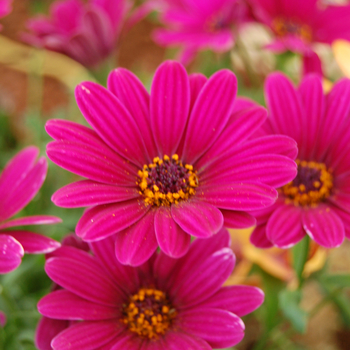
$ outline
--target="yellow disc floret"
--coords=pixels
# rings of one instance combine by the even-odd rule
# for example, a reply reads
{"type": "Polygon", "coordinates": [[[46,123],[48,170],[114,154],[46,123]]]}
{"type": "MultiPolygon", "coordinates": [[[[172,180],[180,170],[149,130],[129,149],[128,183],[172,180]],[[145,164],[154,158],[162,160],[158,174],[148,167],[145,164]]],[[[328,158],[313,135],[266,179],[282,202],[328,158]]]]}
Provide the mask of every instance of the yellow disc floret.
{"type": "Polygon", "coordinates": [[[311,161],[304,161],[296,160],[298,167],[298,173],[295,179],[280,189],[281,194],[286,198],[285,201],[288,204],[292,203],[296,206],[307,206],[314,207],[316,206],[330,196],[333,186],[333,178],[331,170],[327,168],[325,164],[311,161]]]}
{"type": "Polygon", "coordinates": [[[130,331],[136,333],[141,337],[152,339],[158,338],[161,335],[165,334],[171,325],[173,320],[176,316],[176,311],[171,305],[166,296],[165,293],[159,290],[151,288],[141,288],[138,292],[130,298],[129,304],[125,304],[123,310],[123,317],[122,322],[127,325],[130,331]]]}
{"type": "Polygon", "coordinates": [[[171,157],[164,155],[163,159],[156,157],[153,159],[153,163],[144,165],[142,170],[138,170],[138,180],[136,182],[140,189],[139,193],[144,196],[145,204],[159,206],[168,206],[172,204],[177,204],[179,201],[188,199],[191,196],[195,194],[195,189],[198,185],[198,178],[191,164],[183,164],[176,153],[171,157]]]}

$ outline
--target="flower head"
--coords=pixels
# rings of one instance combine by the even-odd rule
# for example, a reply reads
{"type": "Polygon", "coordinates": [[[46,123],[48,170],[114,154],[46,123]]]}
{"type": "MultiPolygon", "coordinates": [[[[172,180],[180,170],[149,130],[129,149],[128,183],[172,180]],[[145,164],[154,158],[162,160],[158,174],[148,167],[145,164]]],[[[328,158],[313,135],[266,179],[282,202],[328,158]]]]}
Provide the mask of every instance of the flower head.
{"type": "Polygon", "coordinates": [[[36,162],[39,151],[36,147],[27,147],[9,161],[0,176],[0,273],[7,273],[18,267],[25,252],[34,254],[45,253],[52,251],[60,246],[58,242],[38,234],[23,230],[7,230],[11,228],[18,226],[42,224],[51,224],[61,222],[59,218],[52,216],[41,215],[10,219],[29,203],[39,190],[46,177],[47,167],[47,161],[43,156],[36,162]]]}
{"type": "Polygon", "coordinates": [[[188,251],[191,237],[207,238],[218,232],[224,224],[228,227],[249,227],[255,224],[255,219],[246,211],[266,207],[274,203],[278,192],[273,188],[283,186],[295,177],[296,165],[289,157],[297,154],[295,142],[284,136],[269,137],[248,141],[249,136],[265,121],[266,113],[264,109],[236,99],[236,79],[233,73],[227,70],[219,71],[209,79],[197,74],[189,78],[184,68],[177,62],[167,61],[158,68],[153,81],[150,96],[136,76],[124,69],[117,69],[109,76],[108,89],[87,81],[76,88],[76,98],[81,111],[94,130],[74,123],[61,120],[52,120],[47,123],[46,130],[56,141],[47,144],[47,153],[50,159],[62,167],[89,179],[71,184],[57,191],[52,198],[55,204],[64,207],[89,206],[76,226],[76,234],[86,241],[96,241],[112,236],[115,241],[116,256],[123,264],[140,265],[150,257],[158,246],[169,256],[181,257],[188,251]]]}
{"type": "Polygon", "coordinates": [[[339,81],[326,96],[323,91],[321,78],[317,75],[308,75],[297,90],[286,77],[279,73],[274,73],[267,80],[265,90],[267,104],[270,111],[270,116],[264,127],[264,134],[283,134],[294,138],[298,144],[299,152],[297,161],[298,167],[298,173],[295,179],[288,184],[279,188],[279,200],[271,207],[256,213],[258,226],[253,233],[251,239],[254,244],[260,247],[268,247],[274,245],[282,248],[286,248],[295,244],[307,234],[320,245],[329,248],[338,246],[343,242],[344,236],[350,237],[350,221],[349,180],[350,164],[348,138],[350,118],[350,81],[346,79],[339,81]]]}
{"type": "Polygon", "coordinates": [[[160,20],[168,28],[155,30],[154,38],[157,43],[164,46],[181,45],[184,49],[181,58],[182,63],[188,63],[193,57],[196,52],[200,50],[210,49],[216,52],[225,52],[230,50],[234,45],[235,38],[233,32],[233,27],[239,27],[245,18],[246,10],[244,3],[240,0],[228,0],[210,1],[204,2],[200,0],[191,1],[187,0],[176,1],[172,0],[155,0],[155,7],[160,13],[160,20]]]}
{"type": "Polygon", "coordinates": [[[81,0],[60,0],[53,3],[50,8],[50,17],[39,16],[29,21],[26,25],[32,34],[23,34],[23,39],[29,43],[41,47],[63,53],[88,67],[94,67],[100,63],[110,55],[116,47],[116,43],[124,22],[125,16],[130,7],[128,0],[89,0],[86,4],[81,0]]]}
{"type": "Polygon", "coordinates": [[[47,260],[45,269],[50,278],[64,288],[44,297],[38,304],[39,312],[51,319],[78,321],[52,339],[51,345],[54,350],[75,349],[93,350],[98,349],[185,349],[196,348],[201,349],[226,348],[240,342],[244,335],[244,325],[240,318],[256,309],[263,301],[264,295],[258,288],[245,286],[222,287],[223,283],[231,273],[234,266],[235,258],[229,247],[229,234],[223,230],[208,240],[199,239],[192,243],[189,253],[179,259],[172,259],[161,252],[142,265],[136,268],[119,264],[115,257],[112,238],[90,244],[95,256],[74,248],[64,247],[59,250],[59,256],[47,260]]]}

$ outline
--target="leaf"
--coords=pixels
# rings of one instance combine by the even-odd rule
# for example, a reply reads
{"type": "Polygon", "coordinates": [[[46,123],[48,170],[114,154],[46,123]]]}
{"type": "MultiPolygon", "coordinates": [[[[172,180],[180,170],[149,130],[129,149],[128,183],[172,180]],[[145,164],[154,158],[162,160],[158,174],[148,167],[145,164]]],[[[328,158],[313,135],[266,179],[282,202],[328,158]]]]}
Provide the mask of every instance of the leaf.
{"type": "Polygon", "coordinates": [[[301,241],[292,248],[293,260],[293,267],[294,269],[300,285],[301,283],[302,285],[302,276],[304,269],[305,264],[307,260],[309,251],[309,237],[306,235],[301,241]]]}
{"type": "Polygon", "coordinates": [[[339,287],[343,288],[348,287],[350,288],[350,275],[346,274],[339,274],[337,275],[330,275],[322,276],[322,278],[320,280],[322,284],[324,283],[332,285],[335,287],[339,287]]]}
{"type": "Polygon", "coordinates": [[[302,296],[300,289],[295,291],[284,290],[279,293],[279,301],[280,307],[282,311],[285,316],[291,323],[297,332],[302,333],[306,332],[307,323],[308,319],[308,315],[306,311],[300,308],[299,304],[302,296]]]}

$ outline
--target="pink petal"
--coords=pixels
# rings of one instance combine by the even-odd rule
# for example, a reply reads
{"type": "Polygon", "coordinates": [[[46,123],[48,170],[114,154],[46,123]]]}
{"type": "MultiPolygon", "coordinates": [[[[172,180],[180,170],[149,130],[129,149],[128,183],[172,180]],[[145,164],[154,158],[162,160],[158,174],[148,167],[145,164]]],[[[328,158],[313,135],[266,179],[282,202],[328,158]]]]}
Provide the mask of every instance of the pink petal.
{"type": "Polygon", "coordinates": [[[222,215],[223,213],[224,221],[224,227],[230,228],[241,229],[248,228],[253,226],[256,225],[256,219],[251,215],[247,213],[243,212],[228,210],[221,210],[222,215]]]}
{"type": "MultiPolygon", "coordinates": [[[[10,166],[10,173],[14,166],[18,171],[11,180],[9,179],[5,180],[2,184],[0,192],[1,199],[0,208],[0,221],[6,220],[15,214],[28,204],[37,193],[45,180],[48,165],[46,159],[42,156],[38,161],[38,162],[29,169],[25,169],[25,172],[21,172],[22,166],[16,162],[22,158],[22,154],[20,158],[16,158],[15,163],[12,162],[10,166]]],[[[32,154],[28,156],[31,158],[32,154]]],[[[6,172],[8,176],[10,174],[6,172]]]]}
{"type": "Polygon", "coordinates": [[[182,349],[191,350],[212,350],[212,347],[205,341],[199,337],[192,334],[188,334],[185,329],[182,333],[182,331],[178,331],[170,330],[165,335],[163,341],[165,345],[164,349],[171,350],[184,350],[182,349]]]}
{"type": "Polygon", "coordinates": [[[66,290],[57,290],[43,297],[38,304],[38,311],[44,316],[56,319],[69,320],[99,320],[110,319],[120,317],[120,310],[112,307],[93,303],[74,294],[66,290]]]}
{"type": "Polygon", "coordinates": [[[18,267],[24,254],[24,250],[20,243],[12,237],[6,234],[0,234],[0,273],[2,274],[10,272],[18,267]]]}
{"type": "Polygon", "coordinates": [[[146,163],[149,158],[141,133],[135,121],[128,111],[116,97],[111,92],[99,85],[91,82],[83,82],[76,89],[76,98],[78,105],[84,116],[100,137],[113,149],[120,155],[141,167],[146,163]]]}
{"type": "Polygon", "coordinates": [[[131,199],[140,197],[140,196],[136,188],[121,187],[98,183],[90,180],[85,180],[70,184],[60,189],[53,194],[52,200],[57,206],[69,208],[92,206],[126,201],[131,199]]]}
{"type": "Polygon", "coordinates": [[[266,232],[266,223],[262,224],[264,225],[259,225],[255,228],[250,237],[250,242],[256,247],[264,249],[273,247],[273,243],[268,239],[266,232]]]}
{"type": "Polygon", "coordinates": [[[325,205],[320,205],[316,208],[312,208],[303,211],[303,227],[307,234],[320,245],[327,248],[334,248],[340,246],[343,241],[345,237],[344,225],[342,221],[336,213],[329,207],[325,205]]]}
{"type": "Polygon", "coordinates": [[[197,308],[192,308],[181,313],[181,326],[193,334],[205,340],[214,348],[225,348],[233,346],[240,342],[243,339],[245,326],[241,319],[237,316],[227,311],[208,308],[201,307],[197,308]]]}
{"type": "Polygon", "coordinates": [[[70,258],[58,257],[60,258],[50,258],[45,265],[45,271],[52,280],[64,288],[80,297],[95,303],[113,307],[123,302],[124,295],[118,293],[118,288],[104,272],[98,263],[93,258],[87,259],[84,262],[70,258]]]}
{"type": "Polygon", "coordinates": [[[270,206],[275,202],[278,196],[277,191],[269,186],[257,183],[251,183],[247,184],[243,183],[233,183],[220,186],[216,184],[210,186],[210,182],[208,181],[209,185],[199,187],[196,194],[198,198],[215,206],[223,209],[243,211],[248,210],[255,210],[270,206]]]}
{"type": "Polygon", "coordinates": [[[141,350],[142,345],[144,342],[142,338],[137,336],[135,333],[127,332],[123,332],[125,333],[120,334],[115,341],[114,345],[109,349],[102,349],[105,350],[121,350],[119,349],[128,350],[141,350]]]}
{"type": "Polygon", "coordinates": [[[126,107],[137,123],[141,132],[150,156],[152,157],[158,154],[150,125],[150,118],[149,111],[150,99],[149,94],[139,79],[131,72],[122,68],[118,68],[111,72],[108,78],[108,89],[117,96],[117,97],[124,105],[126,107]]]}
{"type": "Polygon", "coordinates": [[[210,204],[196,200],[184,201],[176,205],[171,205],[171,213],[174,220],[184,231],[193,236],[203,238],[207,238],[218,232],[223,227],[223,216],[217,208],[210,204]]]}
{"type": "Polygon", "coordinates": [[[45,317],[42,317],[37,327],[35,337],[35,346],[40,350],[52,350],[51,343],[52,339],[62,331],[69,327],[69,321],[63,320],[58,320],[45,317]]]}
{"type": "Polygon", "coordinates": [[[135,186],[137,168],[133,166],[125,159],[120,157],[116,154],[111,155],[108,146],[99,146],[98,148],[85,144],[68,141],[55,141],[49,143],[47,146],[47,155],[53,162],[65,169],[76,174],[90,179],[99,182],[110,184],[115,184],[123,186],[135,186]]]}
{"type": "Polygon", "coordinates": [[[148,260],[158,247],[158,243],[155,235],[154,220],[155,210],[150,210],[145,216],[133,225],[118,233],[115,239],[115,250],[116,256],[119,262],[125,265],[138,266],[148,260]]]}
{"type": "Polygon", "coordinates": [[[85,212],[79,221],[76,227],[76,234],[84,240],[87,241],[94,241],[102,239],[121,231],[138,221],[147,213],[151,206],[146,206],[143,200],[133,199],[135,200],[131,200],[113,204],[107,204],[93,207],[85,211],[85,212]]]}
{"type": "Polygon", "coordinates": [[[200,266],[193,268],[185,274],[177,276],[169,293],[174,301],[174,304],[186,308],[192,305],[197,305],[219,290],[224,282],[225,282],[232,272],[235,264],[235,256],[230,248],[224,248],[205,258],[200,266]]]}
{"type": "Polygon", "coordinates": [[[51,224],[60,223],[63,221],[59,218],[54,216],[44,215],[34,215],[36,216],[31,216],[19,218],[4,222],[0,224],[0,229],[3,229],[11,227],[19,226],[32,225],[40,225],[51,224]]]}
{"type": "Polygon", "coordinates": [[[262,290],[258,288],[250,286],[238,285],[223,287],[217,292],[202,303],[200,307],[212,308],[219,309],[231,312],[240,317],[244,316],[252,312],[262,305],[264,299],[264,294],[262,290]]]}
{"type": "Polygon", "coordinates": [[[25,252],[25,253],[36,254],[44,254],[49,253],[55,250],[61,246],[60,243],[50,238],[46,237],[42,235],[27,231],[12,231],[8,233],[10,233],[12,237],[16,239],[22,246],[25,252]]]}
{"type": "Polygon", "coordinates": [[[54,338],[51,344],[55,350],[93,350],[107,343],[121,332],[122,328],[120,320],[114,320],[116,321],[82,322],[70,327],[62,332],[54,338]]]}
{"type": "Polygon", "coordinates": [[[152,129],[156,142],[158,150],[160,156],[166,155],[170,156],[175,154],[183,133],[185,129],[188,117],[190,104],[190,91],[189,80],[186,71],[182,65],[174,61],[166,61],[158,67],[153,80],[151,89],[150,112],[152,129]]]}
{"type": "Polygon", "coordinates": [[[194,74],[190,74],[189,79],[190,85],[191,99],[190,110],[191,112],[193,107],[195,103],[195,102],[198,97],[201,90],[207,81],[208,79],[203,74],[199,73],[192,73],[194,74]]]}
{"type": "Polygon", "coordinates": [[[0,310],[0,327],[4,327],[7,321],[7,318],[5,313],[0,310]]]}
{"type": "Polygon", "coordinates": [[[188,122],[188,126],[184,148],[183,158],[187,163],[192,164],[211,147],[222,131],[225,127],[227,123],[232,110],[237,90],[237,81],[235,76],[230,70],[221,70],[213,75],[207,82],[202,89],[194,105],[190,118],[188,122]]]}
{"type": "Polygon", "coordinates": [[[319,56],[313,51],[310,52],[303,55],[303,76],[306,76],[307,74],[316,73],[321,77],[325,74],[323,74],[322,63],[319,56]]]}
{"type": "Polygon", "coordinates": [[[156,212],[155,219],[155,232],[160,249],[166,254],[173,258],[179,258],[187,253],[190,245],[191,240],[191,236],[180,228],[177,224],[172,217],[171,213],[171,209],[168,207],[159,207],[156,212]]]}
{"type": "Polygon", "coordinates": [[[267,238],[275,245],[280,248],[285,249],[295,245],[297,243],[305,236],[305,232],[302,227],[302,215],[303,209],[292,205],[285,205],[281,206],[275,210],[269,219],[266,229],[267,238]]]}

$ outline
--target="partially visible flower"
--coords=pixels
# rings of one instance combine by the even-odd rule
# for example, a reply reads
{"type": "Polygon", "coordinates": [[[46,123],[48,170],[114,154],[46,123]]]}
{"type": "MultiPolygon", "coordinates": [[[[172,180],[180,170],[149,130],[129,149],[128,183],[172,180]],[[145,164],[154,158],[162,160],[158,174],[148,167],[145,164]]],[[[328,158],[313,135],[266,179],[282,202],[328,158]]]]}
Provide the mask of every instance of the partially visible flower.
{"type": "Polygon", "coordinates": [[[0,310],[0,327],[4,327],[6,323],[7,319],[6,318],[6,314],[0,310]]]}
{"type": "Polygon", "coordinates": [[[268,26],[275,35],[274,41],[266,47],[280,54],[288,50],[301,54],[304,60],[304,71],[317,73],[321,72],[321,62],[317,55],[313,50],[313,43],[321,43],[330,44],[337,39],[343,39],[350,40],[350,5],[338,5],[320,6],[320,2],[313,0],[249,0],[256,18],[260,22],[268,26]]]}
{"type": "Polygon", "coordinates": [[[97,241],[110,236],[114,237],[116,257],[124,264],[139,265],[146,261],[158,247],[168,255],[177,258],[186,254],[192,237],[207,238],[218,232],[222,226],[240,228],[249,227],[255,224],[255,220],[247,211],[271,206],[277,197],[276,187],[280,187],[293,179],[296,173],[296,163],[289,158],[297,156],[296,142],[285,136],[276,136],[251,140],[247,139],[266,120],[266,111],[262,107],[248,106],[236,98],[236,78],[230,70],[221,70],[208,79],[198,73],[189,78],[183,66],[176,62],[168,61],[161,65],[155,73],[150,96],[136,76],[124,69],[117,69],[111,73],[108,83],[108,90],[97,84],[86,82],[79,85],[76,90],[76,98],[81,111],[94,130],[65,120],[52,120],[47,123],[46,130],[55,140],[47,145],[47,154],[52,161],[66,169],[89,179],[71,184],[60,189],[51,197],[55,204],[64,207],[88,207],[76,227],[76,234],[86,241],[97,241]]]}
{"type": "Polygon", "coordinates": [[[340,80],[327,95],[324,94],[321,77],[317,75],[309,75],[303,79],[300,86],[297,90],[286,77],[278,72],[270,76],[267,80],[265,88],[266,99],[270,114],[267,122],[263,127],[264,135],[284,134],[294,138],[298,144],[299,152],[297,161],[298,167],[298,173],[295,179],[279,189],[279,198],[272,207],[253,213],[257,219],[257,226],[251,237],[251,241],[258,247],[270,247],[274,245],[284,249],[294,245],[307,235],[320,245],[327,248],[337,247],[343,242],[345,235],[350,239],[350,146],[349,142],[350,132],[350,80],[346,79],[340,80]]]}
{"type": "MultiPolygon", "coordinates": [[[[1,18],[7,15],[11,12],[12,8],[12,0],[0,0],[0,18],[1,18]]],[[[0,30],[2,28],[1,24],[0,26],[0,30]]]]}
{"type": "Polygon", "coordinates": [[[23,34],[23,39],[30,44],[63,53],[88,67],[95,67],[102,62],[112,54],[116,47],[119,35],[124,24],[126,15],[131,6],[130,0],[90,0],[86,3],[80,0],[62,0],[53,2],[50,8],[50,16],[46,17],[41,15],[28,21],[27,26],[31,33],[27,33],[23,34]]]}
{"type": "Polygon", "coordinates": [[[46,177],[47,169],[47,161],[43,156],[36,162],[39,151],[36,147],[27,147],[9,161],[0,176],[0,273],[7,273],[18,267],[25,252],[34,254],[47,253],[57,249],[61,244],[47,237],[25,230],[7,230],[16,226],[50,224],[61,222],[59,218],[52,216],[41,215],[10,219],[29,203],[39,190],[46,177]]]}
{"type": "MultiPolygon", "coordinates": [[[[64,320],[58,319],[54,319],[43,316],[40,320],[37,326],[35,337],[35,343],[36,347],[40,350],[52,350],[51,343],[52,339],[62,331],[77,322],[74,321],[64,320]]],[[[65,237],[62,242],[62,247],[46,255],[46,259],[57,257],[61,257],[61,250],[67,251],[66,247],[73,247],[81,250],[87,252],[91,251],[88,244],[84,242],[79,238],[75,235],[71,234],[65,237]]],[[[63,289],[53,282],[52,291],[63,289]]]]}
{"type": "Polygon", "coordinates": [[[159,29],[154,32],[154,38],[157,43],[163,46],[180,46],[184,49],[179,60],[186,65],[191,61],[197,51],[208,49],[218,52],[224,52],[228,51],[234,46],[235,38],[234,31],[239,29],[246,16],[246,6],[242,0],[220,0],[216,1],[188,0],[150,0],[155,4],[154,6],[160,13],[160,21],[167,27],[163,29],[159,29]]]}
{"type": "Polygon", "coordinates": [[[115,257],[112,238],[90,244],[95,255],[93,256],[78,249],[64,247],[60,249],[60,256],[49,259],[46,263],[45,270],[52,280],[64,288],[49,294],[39,301],[38,308],[40,313],[50,318],[77,322],[57,335],[50,344],[54,350],[78,349],[90,350],[104,349],[108,350],[127,349],[137,350],[165,349],[169,350],[227,348],[240,342],[244,335],[244,325],[240,317],[246,315],[260,306],[264,298],[263,292],[257,288],[248,286],[237,286],[221,287],[232,271],[236,260],[229,246],[229,236],[226,230],[222,231],[207,240],[197,239],[192,243],[188,254],[179,259],[172,259],[161,252],[137,268],[121,265],[115,257]]]}

